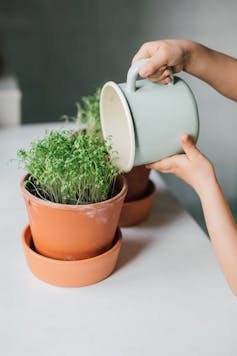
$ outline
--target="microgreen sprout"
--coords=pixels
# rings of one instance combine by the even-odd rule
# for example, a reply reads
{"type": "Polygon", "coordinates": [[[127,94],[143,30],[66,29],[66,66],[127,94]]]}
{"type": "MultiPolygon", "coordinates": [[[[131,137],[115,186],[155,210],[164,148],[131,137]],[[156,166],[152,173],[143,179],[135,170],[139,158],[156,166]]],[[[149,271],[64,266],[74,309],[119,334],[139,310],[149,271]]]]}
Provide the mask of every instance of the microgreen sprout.
{"type": "Polygon", "coordinates": [[[26,189],[40,198],[57,203],[68,204],[88,204],[103,201],[114,195],[114,190],[116,179],[119,173],[118,169],[112,163],[116,156],[115,152],[109,152],[115,157],[111,159],[108,152],[112,149],[104,140],[100,135],[88,135],[84,130],[74,132],[67,130],[49,131],[44,138],[33,142],[28,150],[22,149],[18,150],[18,159],[22,167],[29,173],[29,177],[25,183],[26,189]]]}
{"type": "Polygon", "coordinates": [[[89,135],[93,135],[102,136],[101,126],[100,122],[99,99],[100,101],[101,86],[99,86],[94,94],[88,96],[82,97],[81,101],[76,103],[76,107],[77,111],[75,116],[71,116],[63,115],[61,118],[67,121],[75,121],[78,125],[80,128],[86,126],[87,134],[89,135]]]}

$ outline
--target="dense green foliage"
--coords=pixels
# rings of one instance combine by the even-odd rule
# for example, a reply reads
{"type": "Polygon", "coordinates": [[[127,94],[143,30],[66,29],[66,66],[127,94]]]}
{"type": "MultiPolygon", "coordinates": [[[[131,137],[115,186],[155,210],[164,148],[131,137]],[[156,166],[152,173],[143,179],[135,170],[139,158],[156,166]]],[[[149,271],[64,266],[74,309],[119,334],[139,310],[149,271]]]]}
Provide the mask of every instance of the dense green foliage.
{"type": "Polygon", "coordinates": [[[18,158],[22,166],[30,175],[29,179],[26,183],[27,189],[43,199],[58,203],[71,204],[86,204],[98,202],[108,199],[113,193],[116,178],[119,173],[110,160],[108,152],[112,147],[106,147],[104,140],[100,135],[89,135],[83,131],[73,132],[71,131],[61,130],[48,132],[44,138],[32,143],[29,150],[20,149],[18,152],[18,158]]]}
{"type": "Polygon", "coordinates": [[[84,124],[86,124],[87,132],[90,135],[94,135],[100,136],[102,135],[101,128],[100,119],[99,102],[101,90],[101,87],[98,87],[96,91],[93,95],[82,97],[81,102],[76,103],[77,109],[77,113],[74,119],[79,125],[84,124]]]}

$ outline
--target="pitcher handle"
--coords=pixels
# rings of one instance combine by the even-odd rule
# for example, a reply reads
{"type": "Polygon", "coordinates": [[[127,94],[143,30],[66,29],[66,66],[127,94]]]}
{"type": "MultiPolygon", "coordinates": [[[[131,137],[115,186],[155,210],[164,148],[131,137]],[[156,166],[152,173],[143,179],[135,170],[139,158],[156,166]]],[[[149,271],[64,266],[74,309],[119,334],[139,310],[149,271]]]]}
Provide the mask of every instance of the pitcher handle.
{"type": "MultiPolygon", "coordinates": [[[[131,65],[128,71],[127,76],[126,88],[128,92],[132,93],[136,91],[136,81],[140,70],[149,59],[150,58],[143,58],[145,59],[141,59],[131,65]]],[[[172,74],[170,75],[171,81],[171,82],[166,85],[173,85],[174,83],[174,79],[172,74]]]]}

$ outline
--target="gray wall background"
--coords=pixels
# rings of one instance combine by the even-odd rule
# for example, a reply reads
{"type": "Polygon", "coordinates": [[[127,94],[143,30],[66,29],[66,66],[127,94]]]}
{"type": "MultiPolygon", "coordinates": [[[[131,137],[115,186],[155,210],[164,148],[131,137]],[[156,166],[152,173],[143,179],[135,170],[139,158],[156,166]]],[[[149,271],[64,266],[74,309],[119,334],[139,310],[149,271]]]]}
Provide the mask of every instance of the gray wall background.
{"type": "MultiPolygon", "coordinates": [[[[56,120],[64,113],[71,114],[75,111],[74,103],[82,96],[92,93],[98,84],[107,80],[124,81],[133,54],[144,41],[166,38],[183,38],[192,39],[233,56],[237,57],[237,27],[236,22],[237,4],[235,0],[224,1],[218,0],[178,0],[163,1],[147,0],[128,1],[100,0],[69,0],[65,1],[47,0],[16,1],[10,0],[0,0],[0,48],[4,53],[9,70],[17,74],[23,93],[23,123],[56,120]]],[[[237,121],[237,104],[221,96],[209,86],[195,78],[182,74],[192,87],[198,102],[201,124],[200,138],[198,144],[201,150],[214,162],[221,185],[233,210],[237,214],[237,141],[236,137],[237,121]]],[[[166,180],[175,194],[182,203],[198,220],[203,226],[203,219],[199,202],[193,190],[173,176],[166,176],[166,180]]],[[[223,68],[223,81],[227,74],[223,68]]]]}

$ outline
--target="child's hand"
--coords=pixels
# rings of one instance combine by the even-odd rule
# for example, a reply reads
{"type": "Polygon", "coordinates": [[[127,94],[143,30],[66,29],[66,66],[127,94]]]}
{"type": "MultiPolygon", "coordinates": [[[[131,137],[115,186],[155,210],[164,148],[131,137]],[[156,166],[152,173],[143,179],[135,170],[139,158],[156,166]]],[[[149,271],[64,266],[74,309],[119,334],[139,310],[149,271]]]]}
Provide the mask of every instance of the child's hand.
{"type": "Polygon", "coordinates": [[[188,56],[188,52],[187,48],[190,41],[180,40],[163,40],[159,41],[155,41],[144,43],[133,58],[133,63],[140,59],[145,58],[150,58],[149,60],[143,67],[139,73],[141,77],[145,77],[153,81],[158,81],[162,83],[168,83],[171,81],[170,76],[171,73],[177,73],[183,70],[186,64],[188,56]]]}
{"type": "Polygon", "coordinates": [[[141,69],[139,73],[141,77],[146,78],[153,81],[157,81],[165,84],[171,81],[170,77],[171,73],[177,73],[183,70],[184,71],[204,81],[209,84],[223,95],[237,102],[237,93],[236,89],[237,81],[237,59],[211,49],[193,41],[185,40],[178,40],[170,39],[144,43],[133,58],[133,63],[140,59],[145,58],[149,59],[141,69]],[[225,68],[225,80],[223,80],[223,68],[225,68]]]}
{"type": "Polygon", "coordinates": [[[163,173],[172,173],[181,179],[194,188],[196,192],[200,195],[205,192],[206,189],[210,189],[213,179],[215,179],[215,173],[214,168],[212,164],[196,147],[193,143],[191,139],[188,135],[184,135],[181,139],[182,146],[185,154],[178,154],[158,161],[151,164],[147,165],[147,168],[155,169],[163,173]]]}

